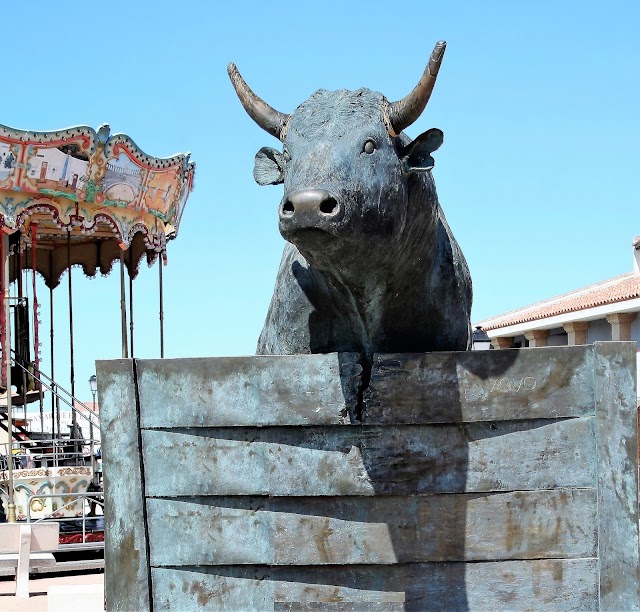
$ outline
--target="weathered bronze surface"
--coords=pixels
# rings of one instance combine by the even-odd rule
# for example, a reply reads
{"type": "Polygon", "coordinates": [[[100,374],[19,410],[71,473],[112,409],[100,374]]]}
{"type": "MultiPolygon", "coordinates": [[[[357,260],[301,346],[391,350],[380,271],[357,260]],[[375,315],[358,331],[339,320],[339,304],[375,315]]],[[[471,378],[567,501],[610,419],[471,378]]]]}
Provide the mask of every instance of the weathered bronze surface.
{"type": "Polygon", "coordinates": [[[439,41],[417,86],[404,99],[391,103],[382,94],[365,89],[316,92],[291,114],[279,113],[251,91],[232,63],[228,73],[245,109],[258,125],[283,142],[282,152],[266,146],[256,154],[254,176],[259,185],[284,183],[284,194],[279,207],[279,229],[289,244],[285,247],[271,303],[257,349],[257,354],[281,354],[355,352],[364,354],[367,367],[374,352],[418,352],[468,349],[470,338],[471,282],[467,265],[440,207],[431,170],[435,162],[431,155],[444,141],[439,129],[429,129],[413,141],[402,131],[417,119],[425,107],[435,83],[446,45],[439,41]]]}
{"type": "Polygon", "coordinates": [[[635,399],[635,343],[604,343],[589,346],[456,353],[375,355],[362,421],[351,418],[364,376],[353,354],[98,362],[106,499],[106,587],[109,610],[313,610],[622,610],[640,610],[638,563],[637,422],[635,399]]]}

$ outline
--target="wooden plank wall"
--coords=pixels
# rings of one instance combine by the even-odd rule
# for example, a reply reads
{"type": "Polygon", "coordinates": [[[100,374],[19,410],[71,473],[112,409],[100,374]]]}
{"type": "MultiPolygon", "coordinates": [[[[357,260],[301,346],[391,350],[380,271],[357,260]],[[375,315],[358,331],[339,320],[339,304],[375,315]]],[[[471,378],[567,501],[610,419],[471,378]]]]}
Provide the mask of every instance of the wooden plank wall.
{"type": "Polygon", "coordinates": [[[110,610],[443,610],[531,609],[540,610],[638,610],[637,415],[635,401],[635,343],[597,343],[593,346],[414,355],[376,355],[368,389],[361,389],[361,370],[357,354],[99,362],[107,523],[106,586],[110,610]],[[358,397],[365,401],[364,421],[356,421],[358,397]]]}

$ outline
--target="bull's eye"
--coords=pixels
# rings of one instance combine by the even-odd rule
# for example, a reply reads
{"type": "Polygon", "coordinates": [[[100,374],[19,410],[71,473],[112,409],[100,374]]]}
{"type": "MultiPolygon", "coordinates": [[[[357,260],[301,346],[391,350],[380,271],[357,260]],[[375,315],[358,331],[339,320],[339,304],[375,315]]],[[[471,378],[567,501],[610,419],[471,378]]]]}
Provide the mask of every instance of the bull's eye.
{"type": "Polygon", "coordinates": [[[291,157],[288,151],[289,150],[284,150],[283,155],[285,162],[289,162],[291,159],[291,157]]]}
{"type": "Polygon", "coordinates": [[[375,150],[375,144],[373,140],[369,139],[367,139],[364,144],[363,148],[363,152],[367,153],[368,154],[372,154],[375,150]]]}

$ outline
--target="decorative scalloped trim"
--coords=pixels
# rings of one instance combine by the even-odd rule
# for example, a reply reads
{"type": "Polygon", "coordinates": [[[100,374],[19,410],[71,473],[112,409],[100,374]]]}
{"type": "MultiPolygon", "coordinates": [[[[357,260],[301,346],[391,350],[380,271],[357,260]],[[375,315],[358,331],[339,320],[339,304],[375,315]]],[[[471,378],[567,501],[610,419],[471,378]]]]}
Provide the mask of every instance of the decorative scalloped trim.
{"type": "MultiPolygon", "coordinates": [[[[47,201],[36,201],[35,203],[22,210],[16,218],[15,227],[5,226],[10,229],[8,233],[12,234],[21,230],[27,220],[35,213],[44,213],[49,214],[51,219],[59,229],[66,230],[80,228],[80,233],[90,235],[96,230],[98,223],[102,222],[110,227],[115,237],[123,247],[129,248],[136,234],[142,233],[147,250],[163,254],[166,250],[166,238],[161,232],[154,232],[145,224],[139,221],[133,224],[125,235],[121,234],[117,221],[103,211],[97,212],[91,221],[84,218],[81,222],[76,215],[69,215],[71,221],[67,224],[61,219],[57,208],[47,201]]],[[[24,241],[25,245],[20,247],[21,251],[25,249],[28,241],[24,241]]],[[[0,219],[4,225],[4,216],[0,214],[0,219]]]]}
{"type": "Polygon", "coordinates": [[[117,157],[117,151],[119,147],[124,146],[131,154],[138,164],[147,168],[157,170],[165,170],[179,165],[184,174],[187,169],[189,164],[190,153],[182,154],[178,154],[165,158],[159,158],[151,156],[142,151],[130,137],[124,134],[115,134],[109,138],[105,146],[105,154],[108,159],[113,156],[117,157]]]}
{"type": "Polygon", "coordinates": [[[52,131],[31,131],[16,129],[0,124],[0,137],[7,140],[17,143],[52,144],[59,142],[65,142],[69,140],[82,139],[88,141],[85,149],[93,152],[97,139],[97,132],[92,128],[88,126],[78,126],[52,131]]]}
{"type": "MultiPolygon", "coordinates": [[[[177,170],[176,177],[177,184],[174,198],[169,209],[173,208],[172,218],[165,218],[161,211],[155,211],[155,216],[159,216],[164,222],[172,225],[175,232],[177,232],[187,199],[194,186],[195,163],[190,160],[190,153],[174,155],[166,158],[159,158],[151,156],[142,151],[130,137],[124,134],[110,135],[110,129],[107,124],[100,126],[97,131],[87,126],[79,126],[52,131],[30,131],[16,129],[0,124],[0,142],[15,145],[39,145],[58,146],[71,141],[82,141],[81,147],[92,156],[96,153],[93,163],[98,163],[97,159],[104,159],[105,165],[107,160],[118,156],[121,147],[133,163],[148,172],[159,171],[177,170]],[[96,151],[99,145],[104,145],[104,151],[96,151]]],[[[51,194],[74,201],[79,201],[83,203],[94,204],[93,196],[86,200],[87,194],[79,189],[72,193],[51,194]]],[[[137,206],[143,207],[144,194],[147,186],[143,184],[136,198],[137,206]]],[[[20,187],[12,184],[1,187],[0,191],[21,191],[20,187]]],[[[97,173],[91,180],[100,180],[100,168],[97,173]]]]}

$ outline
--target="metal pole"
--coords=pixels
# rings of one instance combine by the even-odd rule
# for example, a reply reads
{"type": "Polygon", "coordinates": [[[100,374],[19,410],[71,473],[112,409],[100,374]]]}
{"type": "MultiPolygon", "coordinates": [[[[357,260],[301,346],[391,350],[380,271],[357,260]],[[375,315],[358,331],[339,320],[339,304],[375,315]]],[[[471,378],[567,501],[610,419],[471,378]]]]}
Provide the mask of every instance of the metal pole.
{"type": "Polygon", "coordinates": [[[122,347],[122,358],[128,358],[127,326],[126,301],[124,267],[125,269],[124,258],[124,252],[121,250],[120,257],[120,274],[121,296],[120,304],[121,310],[121,325],[122,347]]]}
{"type": "Polygon", "coordinates": [[[7,520],[10,524],[16,522],[14,495],[13,466],[13,454],[12,450],[13,436],[12,405],[11,376],[11,357],[10,353],[11,347],[10,299],[9,274],[9,235],[3,232],[2,239],[3,272],[2,279],[2,287],[5,328],[4,338],[4,343],[2,347],[3,355],[3,367],[6,368],[6,376],[7,392],[6,396],[9,438],[9,446],[8,469],[9,475],[8,488],[7,520]]]}
{"type": "Polygon", "coordinates": [[[22,325],[21,314],[23,305],[25,305],[25,312],[27,312],[26,304],[23,300],[23,282],[22,275],[25,268],[24,263],[26,248],[22,249],[22,236],[18,234],[19,238],[18,245],[18,254],[15,259],[17,266],[16,276],[18,284],[18,307],[14,308],[16,344],[15,361],[23,366],[19,371],[22,379],[22,403],[24,415],[24,420],[25,426],[27,419],[26,409],[27,403],[27,374],[24,368],[28,367],[28,363],[23,359],[24,355],[17,350],[22,344],[21,340],[24,332],[22,325]]]}
{"type": "MultiPolygon", "coordinates": [[[[54,358],[54,307],[53,288],[49,286],[50,308],[50,348],[51,370],[51,380],[55,381],[54,358]]],[[[59,434],[59,402],[56,401],[57,397],[55,391],[55,384],[52,384],[51,397],[52,434],[52,439],[55,440],[56,424],[56,406],[58,407],[57,416],[57,428],[59,434]]],[[[52,282],[53,270],[53,254],[51,250],[49,253],[49,282],[52,282]]]]}
{"type": "Polygon", "coordinates": [[[159,310],[160,332],[160,357],[164,359],[164,323],[163,300],[163,259],[161,254],[159,258],[159,310]]]}
{"type": "Polygon", "coordinates": [[[6,333],[7,325],[9,321],[6,316],[6,313],[4,301],[4,279],[6,278],[5,269],[5,257],[9,257],[5,250],[4,234],[0,234],[0,289],[2,302],[2,306],[0,308],[0,340],[3,356],[2,365],[0,369],[1,386],[7,387],[6,375],[7,371],[6,362],[4,358],[5,354],[4,347],[5,349],[6,333]]]}
{"type": "MultiPolygon", "coordinates": [[[[75,383],[74,360],[74,347],[73,324],[73,307],[72,284],[71,251],[70,252],[71,242],[71,230],[67,235],[67,254],[68,276],[69,319],[70,347],[70,377],[72,405],[75,399],[75,383]]],[[[76,412],[72,406],[72,436],[74,440],[74,452],[78,454],[77,435],[77,429],[76,412]]]]}
{"type": "Polygon", "coordinates": [[[133,256],[132,245],[130,245],[129,250],[129,311],[130,339],[130,352],[132,359],[134,356],[134,331],[133,308],[133,256]]]}
{"type": "MultiPolygon", "coordinates": [[[[90,421],[90,460],[92,471],[92,478],[94,482],[96,477],[94,461],[94,446],[93,423],[93,417],[94,416],[90,415],[91,420],[90,421]]],[[[92,407],[94,414],[96,409],[96,392],[92,390],[93,402],[92,407]]]]}
{"type": "MultiPolygon", "coordinates": [[[[39,371],[40,366],[39,349],[39,304],[37,298],[37,280],[36,276],[37,268],[36,250],[37,246],[37,224],[33,223],[30,225],[32,242],[31,249],[32,274],[33,308],[34,334],[34,358],[35,370],[34,374],[39,371]]],[[[39,385],[39,408],[41,424],[40,431],[44,432],[44,399],[42,385],[39,385]]]]}

